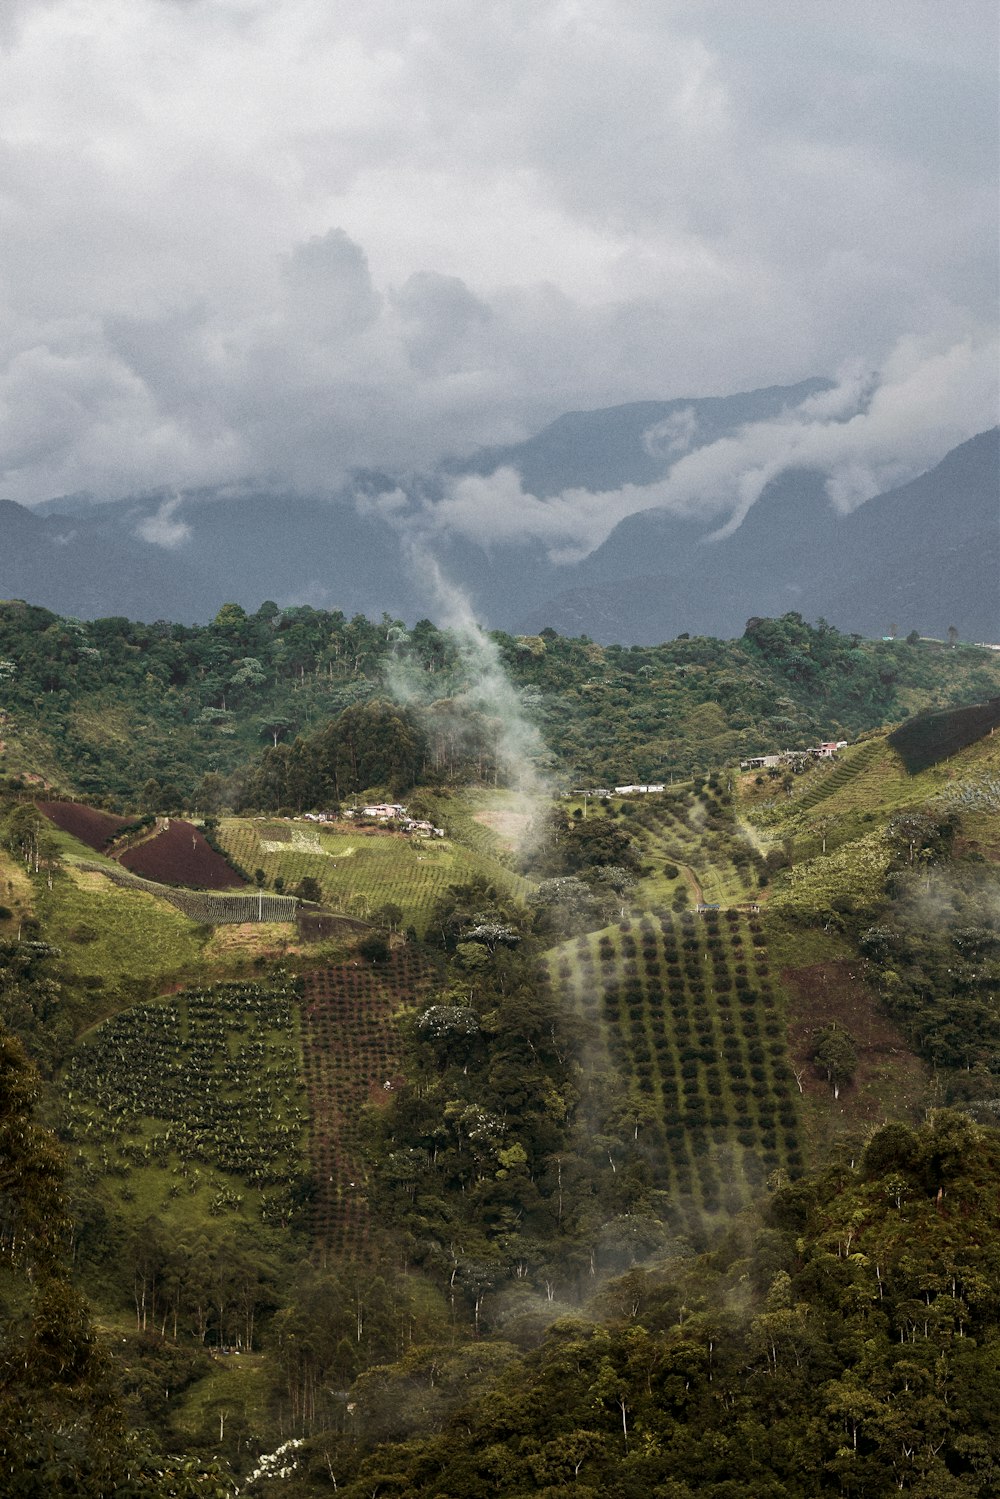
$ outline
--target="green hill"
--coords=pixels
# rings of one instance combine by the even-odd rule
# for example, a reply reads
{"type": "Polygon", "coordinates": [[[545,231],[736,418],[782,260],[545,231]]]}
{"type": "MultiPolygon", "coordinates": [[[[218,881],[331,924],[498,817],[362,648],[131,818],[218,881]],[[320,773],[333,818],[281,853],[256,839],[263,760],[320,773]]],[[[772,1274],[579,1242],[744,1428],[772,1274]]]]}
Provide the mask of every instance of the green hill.
{"type": "MultiPolygon", "coordinates": [[[[638,775],[652,749],[696,774],[652,794],[530,796],[501,784],[495,722],[471,701],[434,695],[463,677],[444,634],[417,636],[440,680],[411,710],[387,705],[381,640],[361,669],[342,655],[362,627],[307,613],[288,626],[341,644],[307,694],[317,718],[261,753],[247,719],[224,724],[229,770],[216,770],[207,835],[251,885],[208,891],[133,874],[115,857],[131,839],[147,850],[160,835],[79,738],[103,692],[122,696],[104,734],[134,733],[141,699],[150,755],[196,743],[178,691],[160,719],[151,685],[128,698],[137,664],[124,622],[100,622],[122,653],[108,685],[64,674],[37,718],[48,761],[32,759],[24,706],[10,708],[8,752],[28,775],[57,761],[118,806],[124,823],[61,809],[56,827],[18,776],[0,790],[0,1008],[11,1079],[26,1077],[11,1032],[28,1048],[42,1079],[14,1089],[9,1141],[34,1141],[65,1198],[65,1219],[23,1218],[50,1285],[85,1291],[72,1338],[115,1361],[81,1376],[73,1398],[158,1454],[176,1451],[245,1485],[264,1456],[288,1442],[283,1494],[546,1492],[764,1494],[990,1493],[994,1410],[985,1371],[1000,1341],[991,1253],[1000,1072],[996,995],[1000,981],[1000,750],[988,711],[940,712],[888,736],[877,726],[901,706],[983,685],[994,664],[959,650],[853,643],[797,621],[757,622],[742,642],[687,641],[627,654],[551,637],[499,645],[521,667],[518,702],[545,728],[555,765],[638,775]],[[298,815],[285,796],[347,775],[354,749],[361,764],[410,765],[406,803],[446,834],[425,837],[342,814],[322,823],[298,815]],[[770,774],[737,770],[742,750],[834,733],[834,678],[851,668],[839,709],[864,735],[832,762],[770,774]],[[432,734],[446,720],[456,742],[450,761],[432,734]],[[773,711],[734,728],[754,701],[773,711]],[[335,698],[349,665],[357,697],[335,698]]],[[[3,1250],[0,1289],[7,1350],[42,1324],[16,1251],[3,1250]]],[[[268,616],[157,638],[161,670],[235,629],[240,651],[279,626],[268,616]]],[[[178,862],[208,860],[191,829],[171,819],[178,862]]],[[[74,1427],[64,1421],[43,1438],[70,1462],[74,1427]]],[[[38,1179],[25,1168],[9,1178],[26,1202],[38,1179]]],[[[49,1430],[38,1415],[23,1451],[49,1430]]]]}

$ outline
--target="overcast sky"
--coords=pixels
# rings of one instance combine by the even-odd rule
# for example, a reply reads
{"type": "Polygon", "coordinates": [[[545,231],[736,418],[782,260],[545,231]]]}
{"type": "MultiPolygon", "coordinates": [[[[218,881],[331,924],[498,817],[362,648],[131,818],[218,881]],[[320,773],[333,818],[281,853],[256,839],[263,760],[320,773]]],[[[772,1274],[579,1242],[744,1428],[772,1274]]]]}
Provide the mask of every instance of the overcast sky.
{"type": "MultiPolygon", "coordinates": [[[[0,494],[27,503],[78,490],[108,498],[146,488],[270,478],[323,491],[361,464],[415,469],[449,453],[526,435],[563,410],[641,399],[721,393],[824,374],[853,390],[877,372],[883,407],[877,426],[858,426],[859,452],[839,450],[848,504],[866,496],[875,477],[906,475],[997,418],[997,21],[994,0],[716,0],[353,0],[5,0],[0,11],[0,307],[0,494]]],[[[558,546],[593,544],[584,505],[536,515],[513,475],[492,496],[558,546]]],[[[772,473],[775,454],[756,442],[661,499],[679,503],[717,478],[734,502],[747,502],[741,467],[772,473]]],[[[484,498],[463,490],[440,515],[458,525],[484,498]]],[[[801,436],[784,425],[774,453],[802,455],[801,436]]],[[[829,457],[822,434],[804,453],[829,457]]]]}

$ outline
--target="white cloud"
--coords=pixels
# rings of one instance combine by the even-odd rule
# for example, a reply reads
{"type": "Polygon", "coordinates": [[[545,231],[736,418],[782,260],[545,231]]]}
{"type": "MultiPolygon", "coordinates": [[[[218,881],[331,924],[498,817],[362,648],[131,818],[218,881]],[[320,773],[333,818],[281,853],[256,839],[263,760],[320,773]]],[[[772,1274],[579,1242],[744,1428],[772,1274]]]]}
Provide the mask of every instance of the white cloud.
{"type": "Polygon", "coordinates": [[[175,513],[183,501],[183,496],[175,496],[162,502],[155,514],[144,518],[136,525],[135,534],[138,538],[167,549],[174,549],[190,538],[192,529],[186,522],[175,518],[175,513]]]}
{"type": "Polygon", "coordinates": [[[562,410],[635,399],[721,392],[827,372],[852,359],[873,370],[914,330],[950,344],[995,322],[995,22],[992,6],[969,0],[953,14],[925,2],[905,9],[851,3],[817,13],[785,0],[747,7],[727,1],[514,0],[491,8],[441,0],[374,0],[353,8],[325,0],[10,0],[0,20],[0,310],[0,476],[5,494],[28,502],[70,490],[115,495],[146,486],[215,483],[259,475],[330,491],[358,464],[406,470],[456,450],[521,435],[562,410]]]}

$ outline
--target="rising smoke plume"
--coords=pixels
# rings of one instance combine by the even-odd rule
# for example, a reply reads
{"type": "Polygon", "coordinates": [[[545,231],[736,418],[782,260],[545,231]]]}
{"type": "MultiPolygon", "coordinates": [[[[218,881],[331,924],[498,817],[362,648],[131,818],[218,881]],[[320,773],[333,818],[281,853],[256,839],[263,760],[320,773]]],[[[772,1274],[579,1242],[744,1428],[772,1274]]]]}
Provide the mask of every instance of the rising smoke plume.
{"type": "MultiPolygon", "coordinates": [[[[459,660],[448,684],[449,711],[456,735],[462,736],[464,725],[476,719],[489,721],[493,731],[493,755],[502,777],[517,799],[510,826],[517,842],[523,841],[523,833],[542,802],[551,794],[545,770],[549,755],[540,731],[526,713],[523,697],[505,670],[497,644],[477,622],[466,594],[445,576],[436,558],[424,544],[407,537],[405,543],[414,572],[426,582],[438,626],[450,633],[459,660]]],[[[396,701],[426,709],[441,702],[441,680],[437,676],[429,684],[426,673],[416,669],[404,648],[393,653],[387,668],[387,683],[396,701]]]]}

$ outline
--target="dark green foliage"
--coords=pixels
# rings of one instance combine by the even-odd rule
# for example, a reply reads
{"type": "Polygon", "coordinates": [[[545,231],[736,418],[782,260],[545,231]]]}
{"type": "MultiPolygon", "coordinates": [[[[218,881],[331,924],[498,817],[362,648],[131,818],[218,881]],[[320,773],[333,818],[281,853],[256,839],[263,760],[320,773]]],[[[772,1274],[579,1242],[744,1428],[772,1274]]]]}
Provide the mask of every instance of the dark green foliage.
{"type": "Polygon", "coordinates": [[[992,732],[1000,723],[1000,696],[987,702],[951,709],[945,712],[923,714],[909,720],[889,735],[888,742],[898,752],[909,774],[915,774],[956,753],[992,732]]]}
{"type": "Polygon", "coordinates": [[[385,786],[398,795],[413,787],[425,757],[425,742],[413,715],[379,699],[346,708],[334,721],[312,735],[298,738],[291,744],[278,744],[266,750],[258,768],[246,774],[238,800],[242,806],[266,809],[328,807],[369,787],[385,786]]]}
{"type": "MultiPolygon", "coordinates": [[[[122,1352],[134,1416],[182,1449],[218,1450],[214,1416],[172,1426],[183,1396],[212,1381],[201,1343],[251,1347],[273,1403],[259,1413],[260,1436],[307,1434],[287,1499],[316,1494],[576,1494],[701,1499],[988,1495],[995,1484],[996,1156],[992,1135],[955,1116],[878,1131],[851,1172],[842,1166],[804,1179],[798,1091],[786,1056],[784,998],[767,971],[771,916],[640,914],[652,882],[658,900],[739,902],[766,863],[739,835],[739,796],[717,764],[744,751],[813,741],[891,718],[900,686],[912,701],[941,687],[933,648],[873,645],[791,616],[752,623],[741,642],[685,640],[631,652],[545,635],[498,644],[568,778],[583,786],[699,770],[696,786],[571,818],[553,808],[533,873],[543,881],[523,905],[482,880],[452,889],[433,914],[419,983],[382,931],[342,958],[345,991],[335,1012],[307,982],[279,1018],[249,1000],[235,1032],[219,1021],[235,992],[208,988],[114,1015],[80,1044],[49,1101],[72,1146],[73,1254],[103,1310],[135,1313],[139,1331],[122,1352]],[[300,1164],[305,1122],[274,1099],[299,1087],[299,1046],[313,1083],[349,1061],[374,1012],[373,985],[386,988],[377,1063],[358,1082],[349,1154],[314,1152],[310,1178],[300,1164]],[[321,1193],[345,1205],[340,1238],[304,1239],[321,1193]],[[776,1190],[762,1216],[735,1217],[769,1182],[776,1190]]],[[[328,807],[361,791],[408,792],[413,783],[500,778],[487,720],[456,706],[462,675],[456,640],[425,622],[411,632],[308,610],[227,610],[205,631],[66,621],[0,609],[19,646],[11,742],[28,723],[92,796],[200,806],[328,807]],[[386,699],[383,672],[389,651],[421,673],[420,707],[404,710],[386,699]],[[92,726],[111,722],[137,748],[127,768],[92,726]]],[[[984,1120],[997,1117],[997,936],[990,865],[963,865],[963,840],[943,803],[895,817],[888,888],[863,941],[870,976],[952,1099],[984,1120]]],[[[83,997],[57,985],[58,958],[29,938],[1,955],[0,1003],[52,1074],[85,1024],[149,994],[83,997]]],[[[56,1442],[85,1443],[86,1422],[65,1419],[63,1368],[88,1392],[104,1378],[86,1350],[90,1330],[60,1270],[42,1319],[64,1331],[38,1343],[37,1367],[56,1442]]],[[[225,1450],[242,1482],[253,1464],[244,1410],[228,1414],[225,1450]]],[[[46,860],[40,826],[27,806],[9,824],[16,857],[46,860]]],[[[816,1037],[823,1075],[841,1085],[850,1073],[847,1036],[816,1037]]],[[[65,1205],[49,1198],[54,1253],[65,1253],[65,1205]]],[[[836,931],[845,945],[861,923],[851,892],[836,931]]],[[[319,1086],[309,1085],[314,1147],[324,1124],[319,1086]]],[[[962,692],[964,655],[955,650],[953,694],[962,692]]],[[[78,1460],[79,1493],[100,1492],[78,1460]]],[[[398,930],[400,906],[374,918],[398,930]]]]}
{"type": "MultiPolygon", "coordinates": [[[[306,875],[296,885],[293,892],[297,898],[310,903],[321,903],[323,896],[322,889],[318,881],[314,876],[306,875]]],[[[277,880],[274,886],[277,890],[277,880]]]]}
{"type": "Polygon", "coordinates": [[[390,955],[390,948],[386,939],[383,935],[376,933],[362,939],[358,946],[359,955],[366,961],[372,963],[383,963],[387,961],[390,955]]]}
{"type": "Polygon", "coordinates": [[[853,1040],[847,1031],[834,1023],[821,1029],[814,1038],[812,1057],[815,1066],[832,1086],[835,1098],[839,1098],[841,1089],[852,1081],[857,1067],[857,1053],[853,1040]]]}
{"type": "Polygon", "coordinates": [[[218,1499],[220,1475],[213,1465],[189,1462],[173,1484],[164,1483],[165,1460],[151,1456],[126,1428],[121,1388],[114,1367],[97,1340],[86,1303],[71,1283],[70,1222],[63,1190],[64,1158],[53,1136],[34,1119],[39,1084],[18,1043],[0,1028],[0,1446],[3,1493],[11,1499],[105,1499],[109,1495],[218,1499]]]}
{"type": "Polygon", "coordinates": [[[991,1499],[1000,1477],[995,1435],[1000,1416],[1000,1300],[991,1288],[1000,1284],[1000,1137],[946,1111],[891,1144],[876,1136],[858,1173],[832,1169],[777,1188],[761,1212],[749,1215],[704,1258],[675,1252],[608,1284],[581,1311],[556,1318],[543,1332],[526,1314],[508,1325],[525,1350],[518,1356],[508,1344],[463,1364],[461,1408],[413,1398],[427,1379],[430,1350],[414,1349],[405,1359],[361,1377],[352,1391],[361,1446],[354,1458],[343,1456],[337,1491],[352,1499],[377,1491],[468,1499],[487,1492],[511,1497],[567,1492],[632,1499],[658,1494],[673,1499],[814,1499],[845,1494],[885,1499],[902,1492],[937,1499],[991,1499]]]}
{"type": "Polygon", "coordinates": [[[996,997],[1000,990],[1000,919],[995,878],[988,866],[945,861],[927,866],[905,864],[891,879],[890,896],[880,912],[878,924],[865,929],[858,939],[884,1003],[920,1053],[937,1068],[952,1072],[948,1085],[954,1098],[984,1101],[987,1106],[1000,1091],[1000,1039],[996,997]]]}
{"type": "MultiPolygon", "coordinates": [[[[114,618],[82,623],[12,601],[0,603],[0,656],[15,663],[14,675],[4,683],[5,737],[16,745],[22,730],[47,748],[50,776],[83,795],[110,797],[128,810],[216,812],[242,794],[244,804],[300,807],[314,792],[333,802],[338,785],[406,787],[414,775],[435,782],[502,779],[508,768],[496,761],[496,723],[470,692],[470,670],[454,637],[423,620],[408,634],[398,620],[374,621],[301,607],[221,619],[207,626],[147,625],[114,618]],[[366,761],[366,719],[344,720],[334,742],[313,742],[325,726],[385,695],[384,673],[391,656],[418,686],[417,707],[403,715],[408,728],[366,761]],[[250,760],[255,768],[243,788],[232,776],[250,760]],[[260,735],[269,737],[271,758],[260,759],[260,735]]],[[[530,719],[538,725],[563,776],[599,782],[641,781],[736,759],[748,753],[798,746],[894,721],[897,690],[905,686],[910,701],[988,697],[1000,687],[1000,664],[980,653],[865,641],[791,614],[774,621],[751,621],[741,641],[680,638],[658,646],[627,649],[545,634],[526,643],[502,633],[494,636],[513,685],[531,692],[530,719]]]]}

